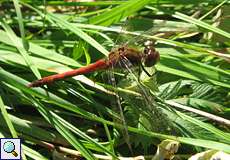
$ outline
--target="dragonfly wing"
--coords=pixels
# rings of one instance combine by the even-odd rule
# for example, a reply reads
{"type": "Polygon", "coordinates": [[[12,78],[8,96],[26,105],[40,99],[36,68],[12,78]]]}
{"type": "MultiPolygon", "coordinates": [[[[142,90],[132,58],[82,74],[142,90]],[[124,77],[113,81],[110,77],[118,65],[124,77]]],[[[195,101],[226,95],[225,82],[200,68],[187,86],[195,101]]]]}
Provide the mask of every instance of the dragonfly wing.
{"type": "MultiPolygon", "coordinates": [[[[120,124],[118,125],[122,125],[124,127],[121,130],[122,133],[124,137],[125,142],[128,146],[128,147],[132,154],[132,149],[130,141],[130,137],[129,135],[127,126],[124,114],[123,115],[123,110],[119,95],[117,91],[117,90],[113,90],[114,96],[114,104],[112,103],[113,108],[120,114],[120,118],[118,119],[114,119],[114,122],[120,124]]],[[[113,65],[108,75],[109,75],[109,82],[113,87],[114,89],[118,88],[117,87],[115,76],[113,70],[114,70],[113,65]]]]}
{"type": "MultiPolygon", "coordinates": [[[[156,84],[155,77],[151,77],[148,81],[144,83],[140,83],[140,80],[145,79],[146,75],[142,73],[139,75],[140,68],[136,67],[133,70],[133,64],[127,59],[123,58],[120,65],[121,67],[125,66],[126,70],[123,70],[125,77],[110,74],[110,78],[113,87],[117,89],[115,92],[116,96],[115,97],[116,106],[120,113],[121,117],[120,124],[124,125],[125,129],[123,130],[123,134],[125,138],[128,145],[130,144],[129,136],[127,128],[127,125],[129,125],[161,133],[169,133],[169,124],[166,116],[160,107],[155,100],[155,96],[149,92],[157,90],[156,84]],[[120,89],[119,88],[123,91],[116,92],[120,89]],[[134,70],[138,70],[135,74],[134,70]],[[115,81],[115,77],[119,81],[115,81]],[[134,92],[136,94],[130,94],[134,92]]],[[[122,46],[131,46],[135,48],[138,47],[143,47],[142,44],[147,40],[141,36],[141,33],[152,35],[158,32],[162,28],[162,24],[160,27],[155,27],[154,23],[146,19],[146,23],[151,23],[154,25],[144,25],[143,22],[139,24],[140,28],[137,28],[137,24],[133,25],[133,24],[126,21],[125,25],[120,29],[120,33],[115,44],[116,44],[112,50],[114,53],[118,47],[122,46]],[[146,26],[151,26],[150,28],[146,28],[146,26]]],[[[154,67],[149,68],[154,70],[154,67]]]]}
{"type": "Polygon", "coordinates": [[[121,87],[135,92],[139,94],[137,96],[131,95],[128,92],[124,94],[120,94],[130,106],[130,108],[134,110],[133,112],[139,114],[139,124],[147,130],[153,131],[156,132],[168,134],[171,133],[169,125],[170,126],[171,126],[170,121],[167,117],[160,105],[156,102],[156,98],[154,94],[152,93],[155,91],[156,87],[156,82],[155,77],[151,77],[148,81],[148,85],[145,84],[141,78],[136,70],[139,69],[134,67],[128,59],[125,58],[124,57],[120,63],[122,63],[121,65],[126,67],[127,73],[126,79],[121,81],[119,85],[121,87]]]}

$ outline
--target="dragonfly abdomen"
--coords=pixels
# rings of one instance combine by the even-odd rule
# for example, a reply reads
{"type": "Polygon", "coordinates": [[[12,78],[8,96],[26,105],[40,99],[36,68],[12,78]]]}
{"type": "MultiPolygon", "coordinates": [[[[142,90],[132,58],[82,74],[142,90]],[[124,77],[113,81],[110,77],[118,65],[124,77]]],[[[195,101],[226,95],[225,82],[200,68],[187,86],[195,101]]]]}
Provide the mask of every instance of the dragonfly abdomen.
{"type": "Polygon", "coordinates": [[[62,73],[49,76],[43,78],[38,80],[34,81],[27,86],[32,87],[38,87],[44,85],[49,84],[55,81],[62,80],[66,78],[75,76],[85,74],[96,71],[96,70],[105,69],[109,67],[106,60],[102,59],[97,61],[96,62],[80,68],[73,70],[62,73]]]}

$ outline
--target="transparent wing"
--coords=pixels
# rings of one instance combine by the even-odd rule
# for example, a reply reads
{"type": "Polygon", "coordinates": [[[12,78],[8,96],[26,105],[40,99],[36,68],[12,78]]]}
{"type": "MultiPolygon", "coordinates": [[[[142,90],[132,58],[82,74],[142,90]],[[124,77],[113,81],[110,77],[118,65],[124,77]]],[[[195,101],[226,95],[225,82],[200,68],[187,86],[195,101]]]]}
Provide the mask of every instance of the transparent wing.
{"type": "MultiPolygon", "coordinates": [[[[123,110],[119,95],[116,89],[117,87],[116,81],[115,77],[114,72],[109,72],[109,83],[113,86],[114,90],[113,89],[114,97],[114,103],[115,101],[114,105],[112,102],[112,105],[116,111],[120,113],[120,118],[118,119],[114,119],[115,123],[120,123],[118,124],[123,125],[123,129],[121,129],[121,131],[124,137],[125,142],[128,146],[128,147],[132,154],[132,149],[130,141],[130,137],[128,132],[127,125],[123,112],[123,110]]],[[[112,66],[111,71],[114,71],[114,69],[112,66]]]]}
{"type": "Polygon", "coordinates": [[[120,46],[125,44],[130,46],[133,45],[138,45],[142,43],[147,40],[147,39],[142,36],[143,34],[153,36],[162,37],[166,38],[175,36],[179,33],[185,33],[190,32],[195,30],[195,28],[187,25],[186,23],[181,23],[181,25],[172,21],[146,19],[140,18],[142,19],[135,18],[137,19],[131,19],[126,21],[124,26],[121,28],[120,33],[117,39],[115,45],[117,46],[115,47],[120,46]]]}
{"type": "MultiPolygon", "coordinates": [[[[124,57],[120,62],[120,75],[114,75],[115,72],[110,72],[110,79],[113,86],[117,90],[114,90],[115,94],[115,100],[117,108],[120,113],[121,118],[119,123],[125,127],[122,131],[126,142],[131,149],[130,140],[130,135],[128,134],[127,125],[133,126],[147,130],[156,132],[161,133],[170,134],[173,132],[173,128],[165,112],[167,111],[165,107],[164,109],[161,104],[156,102],[156,98],[157,99],[153,93],[157,88],[155,77],[148,77],[146,82],[146,74],[140,70],[140,67],[135,67],[129,60],[124,57]],[[123,91],[118,93],[118,89],[119,87],[123,91]]],[[[120,46],[129,46],[137,48],[142,49],[144,42],[148,40],[140,36],[131,36],[127,34],[122,34],[126,32],[125,30],[134,31],[139,30],[145,34],[152,35],[158,31],[162,26],[155,27],[151,25],[146,25],[141,24],[142,28],[137,29],[137,25],[130,25],[122,27],[120,32],[123,33],[118,36],[116,43],[112,51],[116,51],[120,46]],[[146,28],[146,26],[151,26],[150,28],[146,28]]],[[[154,67],[148,68],[154,71],[154,67]]]]}
{"type": "Polygon", "coordinates": [[[157,84],[155,80],[156,77],[149,77],[148,84],[144,82],[145,78],[148,78],[148,77],[143,75],[144,74],[146,73],[142,72],[142,74],[141,72],[143,79],[139,79],[141,78],[138,72],[135,71],[135,68],[128,59],[124,58],[123,58],[121,62],[122,63],[124,63],[120,65],[125,66],[125,67],[127,71],[126,78],[119,82],[119,87],[136,92],[138,94],[134,95],[131,95],[127,92],[119,95],[123,97],[124,101],[128,102],[128,103],[130,107],[129,109],[134,113],[139,113],[135,115],[137,116],[139,120],[138,125],[147,130],[166,134],[171,134],[174,130],[172,126],[171,122],[168,118],[167,115],[160,104],[156,102],[157,99],[155,95],[153,94],[157,84]]]}
{"type": "MultiPolygon", "coordinates": [[[[130,138],[127,127],[127,121],[125,117],[123,111],[124,113],[123,103],[124,101],[120,98],[124,98],[123,97],[119,95],[116,89],[112,91],[115,93],[114,98],[116,103],[111,105],[116,107],[114,107],[120,114],[120,119],[115,119],[116,123],[119,123],[123,125],[124,127],[121,131],[128,146],[131,152],[132,150],[130,142],[130,138]]],[[[120,33],[117,37],[113,47],[111,51],[115,51],[118,48],[122,46],[127,46],[125,45],[131,44],[126,42],[134,42],[135,37],[130,36],[126,34],[124,37],[123,34],[127,30],[132,31],[134,26],[134,25],[127,24],[130,22],[128,21],[126,21],[124,25],[120,28],[120,33]]],[[[111,70],[112,72],[109,73],[109,83],[115,88],[117,88],[117,84],[118,84],[115,77],[117,77],[118,76],[114,75],[114,67],[112,67],[111,70]]],[[[140,40],[140,36],[138,36],[139,38],[140,40]]]]}

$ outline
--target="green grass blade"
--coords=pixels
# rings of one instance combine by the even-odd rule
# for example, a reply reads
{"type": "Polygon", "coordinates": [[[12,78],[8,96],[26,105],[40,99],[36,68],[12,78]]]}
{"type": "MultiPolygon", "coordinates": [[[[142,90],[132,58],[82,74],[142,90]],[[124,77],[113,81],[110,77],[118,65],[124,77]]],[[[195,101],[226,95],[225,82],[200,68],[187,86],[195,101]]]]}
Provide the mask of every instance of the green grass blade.
{"type": "Polygon", "coordinates": [[[219,150],[224,151],[228,153],[230,153],[230,151],[229,144],[222,143],[209,140],[199,139],[192,138],[180,137],[165,135],[152,132],[142,130],[138,130],[138,129],[132,127],[128,127],[128,130],[138,134],[144,135],[150,137],[157,137],[161,139],[168,139],[177,141],[181,143],[197,146],[206,148],[219,150]]]}
{"type": "MultiPolygon", "coordinates": [[[[5,106],[2,100],[1,95],[0,98],[0,109],[2,113],[0,114],[2,114],[4,119],[5,120],[8,127],[10,131],[13,138],[18,138],[18,136],[16,131],[13,125],[7,112],[5,108],[5,106]]],[[[22,158],[26,160],[26,157],[22,151],[22,158]]],[[[2,123],[3,121],[3,120],[1,121],[2,123]]]]}
{"type": "MultiPolygon", "coordinates": [[[[68,2],[64,1],[47,1],[47,3],[46,1],[47,5],[56,6],[98,6],[96,7],[101,6],[116,5],[124,3],[124,1],[91,1],[87,2],[86,0],[86,2],[82,1],[66,1],[68,2]]],[[[42,1],[36,1],[36,4],[41,5],[42,1]]],[[[27,3],[31,3],[34,4],[34,1],[27,1],[27,3]]]]}
{"type": "Polygon", "coordinates": [[[230,88],[230,83],[229,76],[230,78],[230,73],[227,72],[221,69],[219,69],[215,67],[191,60],[187,58],[181,56],[163,55],[162,53],[160,63],[156,65],[157,70],[169,73],[175,75],[191,79],[196,80],[203,82],[210,83],[224,87],[230,88]]]}
{"type": "Polygon", "coordinates": [[[179,112],[176,113],[180,115],[180,117],[181,117],[188,121],[189,121],[199,126],[200,127],[205,129],[216,135],[219,138],[227,140],[225,142],[225,143],[230,144],[230,134],[225,133],[222,131],[214,127],[209,124],[205,123],[201,121],[191,117],[179,112]]]}
{"type": "Polygon", "coordinates": [[[55,117],[53,118],[56,118],[58,122],[62,124],[75,133],[79,136],[80,136],[92,144],[95,145],[96,148],[98,148],[98,150],[102,150],[105,153],[107,153],[113,157],[116,158],[117,156],[102,145],[94,140],[90,137],[75,127],[71,124],[66,121],[53,112],[50,114],[53,114],[51,115],[55,117]]]}
{"type": "Polygon", "coordinates": [[[34,150],[29,147],[27,147],[27,146],[22,144],[22,147],[23,151],[25,154],[26,155],[31,158],[33,159],[40,160],[48,160],[48,158],[44,156],[35,150],[34,150]]]}
{"type": "Polygon", "coordinates": [[[229,33],[218,28],[204,22],[200,20],[198,20],[196,19],[181,13],[177,12],[176,11],[175,15],[172,16],[179,19],[180,19],[187,22],[192,23],[208,30],[223,36],[230,39],[230,35],[229,33]]]}
{"type": "Polygon", "coordinates": [[[68,122],[56,114],[51,110],[40,103],[35,99],[32,96],[30,100],[31,101],[32,99],[32,103],[36,106],[37,106],[38,110],[49,123],[55,127],[60,125],[65,126],[65,128],[71,131],[80,137],[84,139],[94,145],[94,147],[98,148],[98,150],[100,150],[111,155],[112,157],[116,157],[115,155],[102,145],[94,140],[90,137],[84,133],[68,122]]]}
{"type": "MultiPolygon", "coordinates": [[[[30,52],[35,55],[48,59],[58,62],[68,65],[76,67],[80,67],[83,66],[72,59],[68,57],[62,55],[52,50],[47,49],[36,44],[30,42],[29,45],[30,46],[29,51],[30,52]]],[[[0,31],[0,41],[8,45],[10,45],[16,47],[17,47],[17,44],[12,43],[11,39],[10,38],[7,33],[1,30],[0,31]]],[[[14,37],[16,41],[21,41],[21,39],[17,37],[14,37]]],[[[36,63],[36,61],[33,61],[33,63],[36,63]]]]}
{"type": "Polygon", "coordinates": [[[19,28],[22,40],[23,46],[26,51],[28,51],[29,47],[29,45],[25,37],[25,32],[24,28],[22,15],[21,10],[19,5],[18,0],[13,0],[13,1],[15,8],[18,20],[19,28]]]}
{"type": "Polygon", "coordinates": [[[226,144],[213,141],[200,139],[196,139],[190,138],[181,137],[179,138],[178,136],[178,140],[183,143],[197,146],[203,147],[205,148],[218,150],[223,151],[229,153],[230,153],[230,149],[229,144],[226,144]]]}
{"type": "MultiPolygon", "coordinates": [[[[176,140],[180,142],[197,146],[209,148],[214,149],[222,150],[228,152],[230,151],[227,146],[229,146],[229,145],[222,143],[215,142],[208,140],[202,140],[189,138],[177,137],[165,135],[147,131],[144,131],[136,128],[130,127],[128,127],[128,130],[134,133],[144,135],[150,137],[156,137],[162,139],[167,139],[176,140]]],[[[110,122],[95,116],[95,115],[87,113],[80,109],[75,105],[73,105],[68,102],[64,102],[59,101],[61,100],[56,98],[51,94],[49,94],[51,98],[49,100],[50,104],[51,103],[55,103],[60,106],[61,106],[66,109],[82,115],[86,118],[92,120],[93,120],[104,123],[106,124],[115,126],[119,128],[123,128],[123,126],[118,124],[115,125],[114,123],[110,122]],[[52,98],[54,101],[52,102],[52,98]],[[61,105],[60,102],[63,103],[61,105]],[[70,108],[68,107],[66,106],[70,106],[70,108]]],[[[5,72],[1,69],[0,72],[0,79],[5,81],[6,78],[7,80],[7,82],[15,85],[19,88],[22,89],[30,94],[34,95],[36,93],[28,90],[31,90],[29,89],[25,89],[22,84],[18,85],[19,81],[22,81],[12,75],[10,75],[5,72]],[[11,79],[13,78],[16,78],[15,80],[11,79]]],[[[41,96],[38,91],[36,94],[41,96]]],[[[26,83],[24,82],[20,82],[21,83],[26,83]]],[[[46,95],[46,92],[43,93],[46,95]]],[[[69,136],[67,135],[66,135],[67,137],[69,136]]],[[[66,134],[68,133],[63,133],[66,134]]]]}
{"type": "MultiPolygon", "coordinates": [[[[61,73],[73,69],[62,64],[52,61],[44,59],[33,57],[31,55],[31,59],[36,63],[34,63],[38,68],[42,70],[57,73],[61,73]]],[[[0,61],[7,64],[11,65],[15,64],[14,65],[26,66],[26,64],[23,60],[23,57],[20,55],[10,51],[0,51],[0,61]]],[[[103,86],[96,84],[93,81],[82,75],[79,75],[72,78],[94,88],[106,93],[108,92],[103,86]]],[[[57,56],[53,56],[55,59],[60,56],[55,57],[57,56]]],[[[65,56],[59,55],[64,58],[65,58],[65,56]]],[[[68,65],[71,61],[67,61],[68,63],[68,65]]],[[[70,58],[66,57],[68,59],[72,60],[70,58]]]]}
{"type": "Polygon", "coordinates": [[[48,13],[45,15],[39,10],[25,3],[21,2],[23,4],[31,9],[35,11],[40,15],[43,17],[46,16],[47,20],[51,22],[49,23],[55,23],[59,26],[64,29],[68,29],[69,30],[84,40],[96,49],[102,53],[106,56],[108,55],[108,51],[101,45],[95,40],[87,34],[84,32],[79,28],[70,23],[66,20],[63,19],[59,17],[54,14],[50,13],[48,13]]]}
{"type": "Polygon", "coordinates": [[[13,85],[19,89],[27,93],[40,98],[50,103],[50,104],[54,104],[60,107],[70,111],[74,113],[79,114],[85,118],[92,120],[95,120],[103,123],[106,120],[102,119],[94,114],[86,111],[68,101],[65,100],[60,97],[57,96],[42,89],[41,88],[33,89],[27,87],[28,83],[28,82],[23,79],[12,74],[0,68],[0,80],[1,80],[12,85],[13,85]]]}
{"type": "Polygon", "coordinates": [[[58,122],[56,118],[53,118],[55,119],[51,119],[54,121],[55,125],[55,127],[62,136],[65,137],[66,140],[74,146],[74,148],[81,152],[82,156],[86,158],[86,159],[93,160],[95,159],[94,155],[86,148],[85,148],[83,144],[78,140],[77,139],[64,125],[58,122]]]}
{"type": "MultiPolygon", "coordinates": [[[[34,125],[30,125],[32,124],[30,122],[19,118],[12,115],[8,116],[8,117],[12,123],[15,129],[18,132],[24,135],[25,136],[31,136],[33,137],[41,140],[44,141],[54,142],[57,137],[51,132],[49,132],[44,129],[38,127],[34,125]]],[[[6,126],[7,125],[1,124],[0,126],[5,128],[6,126]]],[[[0,118],[1,121],[4,119],[0,118]]]]}
{"type": "Polygon", "coordinates": [[[41,76],[37,68],[34,64],[32,60],[29,57],[28,53],[25,49],[22,44],[17,38],[17,37],[11,28],[6,23],[2,21],[1,24],[2,26],[5,30],[7,34],[10,39],[14,44],[15,46],[21,54],[23,57],[25,61],[32,71],[37,78],[40,79],[41,77],[41,76]]]}
{"type": "Polygon", "coordinates": [[[147,4],[151,2],[151,0],[130,0],[126,2],[116,7],[115,7],[109,11],[106,12],[101,14],[101,15],[96,16],[89,19],[89,23],[94,24],[99,24],[105,26],[107,26],[120,21],[122,19],[131,15],[141,9],[147,4]]]}
{"type": "MultiPolygon", "coordinates": [[[[7,112],[5,108],[5,106],[2,100],[1,95],[0,98],[0,105],[1,113],[4,119],[5,120],[8,127],[10,131],[13,138],[18,138],[17,132],[16,131],[11,121],[7,112]]],[[[3,120],[2,121],[3,123],[3,120]]]]}
{"type": "Polygon", "coordinates": [[[80,29],[70,23],[69,22],[62,19],[57,16],[53,15],[55,14],[48,13],[47,16],[48,16],[61,27],[61,28],[70,30],[72,32],[84,40],[91,45],[96,49],[102,53],[107,56],[108,55],[108,51],[96,41],[91,37],[80,29]]]}

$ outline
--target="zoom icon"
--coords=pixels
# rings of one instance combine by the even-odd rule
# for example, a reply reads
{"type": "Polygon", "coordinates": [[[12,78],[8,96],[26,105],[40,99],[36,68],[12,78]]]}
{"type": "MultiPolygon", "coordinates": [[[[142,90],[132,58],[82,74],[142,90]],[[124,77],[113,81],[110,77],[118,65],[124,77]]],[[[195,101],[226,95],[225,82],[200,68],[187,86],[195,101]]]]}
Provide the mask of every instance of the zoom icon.
{"type": "Polygon", "coordinates": [[[1,141],[1,151],[0,160],[10,159],[19,160],[21,159],[21,140],[16,138],[15,139],[13,138],[2,138],[1,141]]]}

